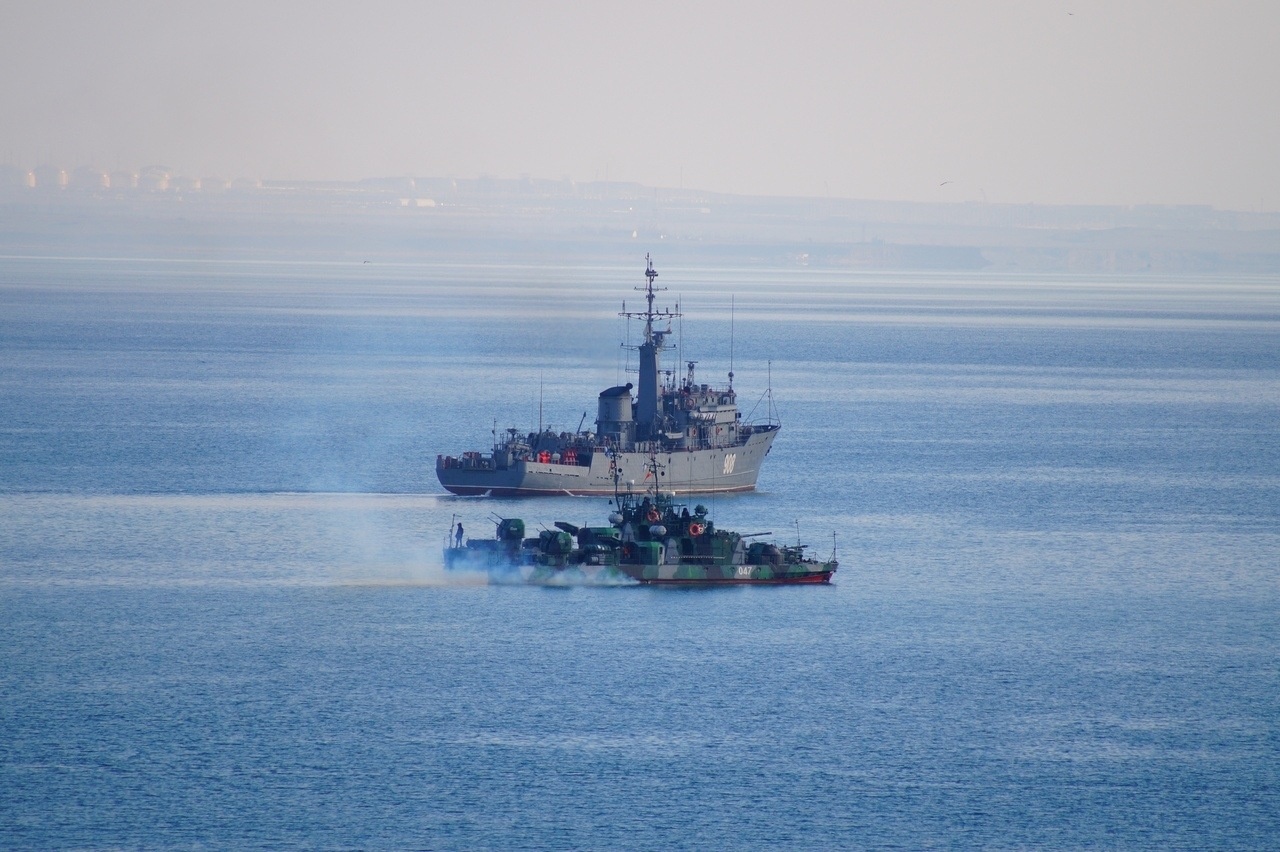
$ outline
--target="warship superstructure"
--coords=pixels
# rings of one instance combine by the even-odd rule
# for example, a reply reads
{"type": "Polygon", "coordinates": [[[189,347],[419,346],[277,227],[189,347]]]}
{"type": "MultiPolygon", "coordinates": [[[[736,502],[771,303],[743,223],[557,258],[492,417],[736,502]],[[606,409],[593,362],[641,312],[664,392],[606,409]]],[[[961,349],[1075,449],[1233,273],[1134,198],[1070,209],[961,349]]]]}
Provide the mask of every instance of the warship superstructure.
{"type": "Polygon", "coordinates": [[[661,357],[679,310],[655,309],[657,271],[646,256],[646,285],[636,288],[645,294],[646,309],[619,315],[644,321],[644,337],[639,345],[638,388],[630,383],[606,389],[599,394],[595,429],[573,433],[545,431],[526,433],[512,427],[496,438],[491,452],[469,451],[458,456],[438,455],[436,463],[437,476],[446,490],[459,495],[521,496],[613,494],[616,481],[640,480],[646,473],[646,460],[653,456],[661,459],[662,490],[672,493],[709,493],[754,490],[761,465],[781,427],[774,417],[759,423],[744,423],[737,405],[731,370],[727,386],[702,385],[695,379],[694,362],[687,362],[685,374],[661,369],[661,357]]]}
{"type": "Polygon", "coordinates": [[[445,568],[486,573],[493,581],[551,584],[574,580],[592,583],[636,582],[647,585],[696,586],[735,585],[801,585],[829,583],[838,566],[834,550],[826,561],[805,556],[806,545],[789,545],[763,540],[770,532],[743,534],[717,527],[701,504],[692,511],[652,488],[642,496],[630,492],[617,496],[606,526],[581,526],[561,521],[529,538],[522,518],[498,518],[495,538],[460,540],[444,549],[445,568]]]}

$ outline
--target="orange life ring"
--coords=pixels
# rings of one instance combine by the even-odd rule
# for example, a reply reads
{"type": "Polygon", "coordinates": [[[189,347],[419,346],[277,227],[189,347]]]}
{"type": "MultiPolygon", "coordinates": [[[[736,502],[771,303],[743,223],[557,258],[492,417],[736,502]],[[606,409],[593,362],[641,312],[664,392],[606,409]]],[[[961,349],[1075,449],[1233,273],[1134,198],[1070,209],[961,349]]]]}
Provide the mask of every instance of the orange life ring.
{"type": "Polygon", "coordinates": [[[694,521],[689,526],[689,531],[690,535],[696,537],[701,535],[705,529],[701,523],[694,521]]]}
{"type": "Polygon", "coordinates": [[[657,509],[650,509],[647,514],[646,518],[650,523],[654,523],[660,520],[661,516],[657,509]]]}

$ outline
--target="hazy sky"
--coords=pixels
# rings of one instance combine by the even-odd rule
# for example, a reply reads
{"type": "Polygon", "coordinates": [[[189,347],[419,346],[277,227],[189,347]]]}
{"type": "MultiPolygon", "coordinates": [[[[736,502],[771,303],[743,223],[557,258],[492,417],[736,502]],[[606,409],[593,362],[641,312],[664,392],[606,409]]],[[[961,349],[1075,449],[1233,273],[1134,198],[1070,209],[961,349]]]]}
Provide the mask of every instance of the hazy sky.
{"type": "Polygon", "coordinates": [[[6,0],[0,7],[0,161],[128,168],[160,163],[194,176],[337,179],[406,174],[626,180],[743,193],[895,199],[1057,203],[1201,203],[1242,210],[1280,209],[1280,2],[1154,0],[781,2],[454,2],[367,0],[359,3],[283,2],[61,2],[6,0]]]}

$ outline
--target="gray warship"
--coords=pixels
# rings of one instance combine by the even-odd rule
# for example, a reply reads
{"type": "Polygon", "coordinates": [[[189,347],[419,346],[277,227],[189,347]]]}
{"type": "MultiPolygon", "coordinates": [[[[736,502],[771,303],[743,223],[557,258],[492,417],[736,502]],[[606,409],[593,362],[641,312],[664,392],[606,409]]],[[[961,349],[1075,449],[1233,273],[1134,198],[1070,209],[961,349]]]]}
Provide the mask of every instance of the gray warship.
{"type": "Polygon", "coordinates": [[[644,311],[621,311],[620,316],[644,321],[643,343],[639,343],[638,388],[629,383],[601,391],[594,431],[525,433],[513,427],[496,437],[491,452],[467,451],[458,456],[438,455],[436,473],[444,489],[458,495],[520,496],[557,495],[613,495],[618,480],[642,482],[654,473],[649,458],[661,458],[659,489],[671,493],[708,493],[753,491],[760,469],[781,427],[771,410],[763,422],[745,423],[738,408],[731,370],[727,386],[698,384],[691,360],[683,376],[660,367],[673,319],[680,317],[679,310],[655,309],[657,271],[646,255],[646,285],[635,288],[644,293],[646,304],[644,311]]]}

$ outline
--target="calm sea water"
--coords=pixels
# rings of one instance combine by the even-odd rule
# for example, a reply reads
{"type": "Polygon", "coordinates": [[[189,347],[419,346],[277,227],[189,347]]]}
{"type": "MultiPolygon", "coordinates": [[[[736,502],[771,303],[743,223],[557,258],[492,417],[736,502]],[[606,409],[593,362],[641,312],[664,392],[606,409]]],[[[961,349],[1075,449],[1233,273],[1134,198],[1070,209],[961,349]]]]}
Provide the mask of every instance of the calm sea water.
{"type": "Polygon", "coordinates": [[[706,382],[734,371],[743,407],[764,410],[769,383],[784,426],[755,494],[705,500],[721,524],[837,550],[842,566],[831,588],[708,590],[496,586],[441,570],[440,548],[454,518],[482,536],[494,512],[538,522],[599,520],[608,508],[595,498],[501,501],[448,497],[434,481],[434,455],[485,446],[494,426],[575,428],[602,388],[628,379],[619,304],[641,280],[641,263],[595,268],[0,259],[0,847],[764,848],[955,847],[1255,848],[1280,846],[1280,284],[1270,279],[906,275],[663,268],[661,278],[688,316],[675,337],[706,382]]]}

